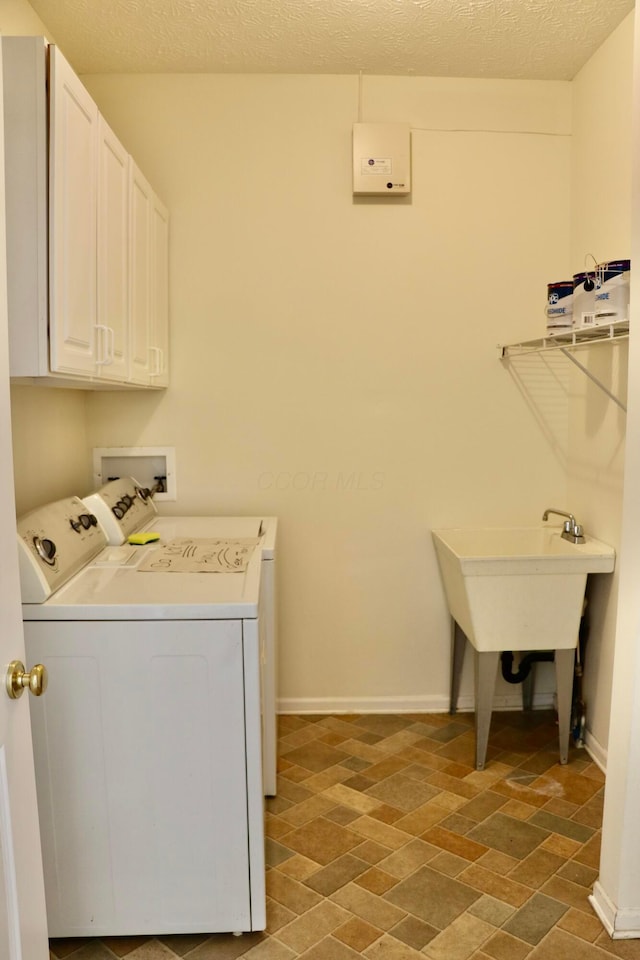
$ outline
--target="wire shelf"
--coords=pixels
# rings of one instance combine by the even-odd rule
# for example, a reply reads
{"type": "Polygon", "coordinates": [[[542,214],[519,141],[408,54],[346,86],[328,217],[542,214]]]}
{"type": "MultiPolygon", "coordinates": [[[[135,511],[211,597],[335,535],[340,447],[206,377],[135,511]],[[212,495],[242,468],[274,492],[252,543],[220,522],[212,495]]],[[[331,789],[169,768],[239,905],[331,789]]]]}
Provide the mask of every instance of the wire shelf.
{"type": "Polygon", "coordinates": [[[536,339],[508,345],[498,345],[499,359],[504,360],[552,351],[560,352],[577,367],[615,403],[626,413],[626,403],[618,397],[591,371],[572,354],[577,348],[599,343],[608,343],[629,339],[629,321],[623,320],[583,329],[576,329],[536,339]]]}
{"type": "Polygon", "coordinates": [[[621,320],[605,324],[581,329],[579,328],[531,340],[505,345],[498,345],[499,359],[505,360],[519,356],[553,350],[566,350],[589,345],[595,342],[612,342],[629,338],[629,320],[621,320]]]}

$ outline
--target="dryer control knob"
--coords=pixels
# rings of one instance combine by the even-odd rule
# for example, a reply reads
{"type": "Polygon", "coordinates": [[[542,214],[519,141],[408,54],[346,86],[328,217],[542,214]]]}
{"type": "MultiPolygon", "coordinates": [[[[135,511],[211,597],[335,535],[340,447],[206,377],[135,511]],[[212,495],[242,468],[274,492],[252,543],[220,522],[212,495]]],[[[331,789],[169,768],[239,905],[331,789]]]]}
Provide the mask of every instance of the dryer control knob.
{"type": "Polygon", "coordinates": [[[50,565],[55,564],[56,545],[52,540],[35,536],[33,539],[34,546],[38,554],[44,561],[50,565]]]}

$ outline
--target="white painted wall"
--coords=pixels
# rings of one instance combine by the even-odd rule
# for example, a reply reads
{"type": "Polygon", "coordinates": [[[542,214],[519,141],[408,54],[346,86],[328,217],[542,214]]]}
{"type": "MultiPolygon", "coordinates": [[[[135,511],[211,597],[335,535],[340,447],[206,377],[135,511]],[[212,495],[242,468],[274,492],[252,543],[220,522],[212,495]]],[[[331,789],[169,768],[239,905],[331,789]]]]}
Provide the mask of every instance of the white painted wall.
{"type": "MultiPolygon", "coordinates": [[[[571,275],[585,269],[585,255],[592,254],[598,262],[631,257],[631,204],[633,25],[633,13],[626,18],[578,74],[572,84],[573,130],[571,168],[571,275]]],[[[568,504],[587,529],[614,546],[620,546],[625,444],[627,416],[579,371],[571,375],[570,438],[567,463],[568,504]]],[[[585,660],[584,694],[587,706],[589,746],[604,761],[608,742],[612,675],[615,644],[618,571],[611,577],[594,577],[590,586],[589,636],[585,660]]],[[[580,351],[579,358],[612,392],[626,401],[628,344],[580,351]]]]}
{"type": "Polygon", "coordinates": [[[7,35],[43,35],[48,37],[51,41],[55,42],[51,33],[41,19],[35,12],[27,0],[2,0],[2,6],[0,16],[0,34],[7,35]]]}
{"type": "Polygon", "coordinates": [[[429,531],[432,527],[471,523],[537,523],[545,506],[566,500],[565,467],[496,354],[496,343],[543,332],[546,281],[568,267],[571,84],[364,77],[362,120],[410,122],[413,130],[413,195],[409,201],[354,200],[351,191],[351,126],[358,117],[358,77],[301,76],[92,76],[85,79],[100,107],[171,209],[172,384],[164,396],[90,396],[89,432],[96,445],[165,444],[176,446],[180,512],[274,513],[281,517],[281,696],[285,707],[372,706],[443,708],[448,704],[449,624],[429,531]]]}
{"type": "Polygon", "coordinates": [[[73,389],[46,388],[31,386],[11,386],[11,399],[13,448],[16,485],[16,508],[18,516],[43,503],[86,491],[90,485],[92,473],[91,464],[91,447],[87,431],[86,392],[73,389]]]}

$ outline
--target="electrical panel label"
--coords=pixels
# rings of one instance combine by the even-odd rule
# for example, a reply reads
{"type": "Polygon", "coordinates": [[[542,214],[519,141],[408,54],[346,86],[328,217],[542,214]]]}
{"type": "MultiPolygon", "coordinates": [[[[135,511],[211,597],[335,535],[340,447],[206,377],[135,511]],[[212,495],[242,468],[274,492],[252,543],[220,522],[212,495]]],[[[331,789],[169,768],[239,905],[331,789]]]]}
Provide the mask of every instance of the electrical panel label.
{"type": "Polygon", "coordinates": [[[392,170],[392,162],[390,158],[361,158],[361,175],[391,176],[392,170]]]}

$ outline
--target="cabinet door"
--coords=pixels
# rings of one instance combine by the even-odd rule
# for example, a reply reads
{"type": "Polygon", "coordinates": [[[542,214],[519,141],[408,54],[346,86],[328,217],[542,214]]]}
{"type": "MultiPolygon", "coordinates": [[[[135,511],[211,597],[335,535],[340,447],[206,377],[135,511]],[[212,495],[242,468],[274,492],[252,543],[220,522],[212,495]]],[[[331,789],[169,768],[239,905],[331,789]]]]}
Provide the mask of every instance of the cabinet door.
{"type": "Polygon", "coordinates": [[[129,375],[129,290],[128,286],[129,264],[128,238],[129,228],[129,155],[103,118],[99,116],[98,159],[97,267],[96,375],[102,379],[126,381],[129,375]]]}
{"type": "Polygon", "coordinates": [[[98,112],[96,105],[57,48],[50,47],[50,95],[51,99],[50,140],[50,361],[52,371],[93,374],[95,367],[96,281],[96,186],[97,178],[96,155],[98,112]]]}
{"type": "Polygon", "coordinates": [[[157,386],[168,386],[169,325],[168,306],[168,231],[169,225],[168,212],[155,193],[152,199],[151,224],[151,257],[150,266],[151,270],[150,285],[151,306],[150,313],[150,359],[151,371],[150,384],[157,386]]]}
{"type": "Polygon", "coordinates": [[[131,159],[130,164],[130,364],[130,378],[132,382],[146,384],[150,383],[150,316],[151,302],[150,279],[151,245],[152,190],[146,179],[131,159]]]}
{"type": "Polygon", "coordinates": [[[2,47],[5,181],[3,185],[6,195],[6,238],[10,365],[10,374],[15,377],[30,377],[49,374],[48,312],[49,308],[48,279],[48,160],[46,52],[44,38],[4,36],[0,40],[2,47]]]}

